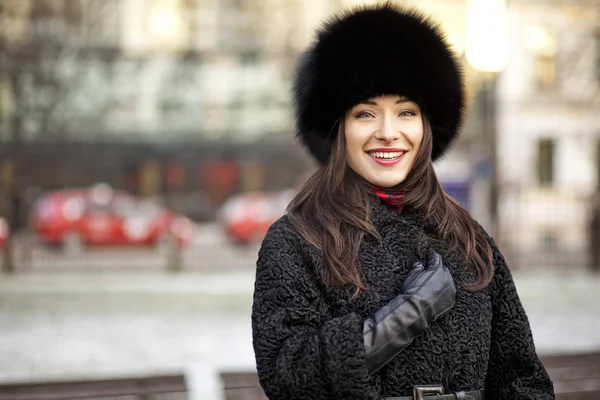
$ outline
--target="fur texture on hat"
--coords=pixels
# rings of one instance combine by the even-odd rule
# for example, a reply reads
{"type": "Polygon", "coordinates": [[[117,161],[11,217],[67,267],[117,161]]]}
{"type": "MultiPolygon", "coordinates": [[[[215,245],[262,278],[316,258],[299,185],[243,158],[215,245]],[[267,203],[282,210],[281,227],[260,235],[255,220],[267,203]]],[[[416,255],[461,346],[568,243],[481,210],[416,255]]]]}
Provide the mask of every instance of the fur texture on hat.
{"type": "Polygon", "coordinates": [[[363,6],[333,17],[318,29],[316,39],[300,59],[294,79],[293,94],[296,117],[297,134],[301,141],[320,162],[326,162],[330,153],[332,140],[337,133],[338,123],[349,109],[364,100],[381,95],[402,95],[418,103],[431,124],[433,135],[432,159],[436,160],[446,151],[457,137],[464,118],[465,97],[462,73],[453,53],[436,23],[422,13],[413,9],[405,9],[389,3],[372,6],[363,6]]]}

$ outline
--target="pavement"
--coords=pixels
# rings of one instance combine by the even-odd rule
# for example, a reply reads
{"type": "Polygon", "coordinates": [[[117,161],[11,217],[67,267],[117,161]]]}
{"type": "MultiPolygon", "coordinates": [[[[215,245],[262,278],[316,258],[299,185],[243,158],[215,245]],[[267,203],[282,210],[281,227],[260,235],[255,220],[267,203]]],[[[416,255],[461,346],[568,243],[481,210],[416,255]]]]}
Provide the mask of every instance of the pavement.
{"type": "MultiPolygon", "coordinates": [[[[232,271],[174,274],[167,274],[162,271],[138,273],[30,273],[0,278],[0,382],[7,382],[117,377],[122,375],[185,372],[190,389],[190,400],[222,399],[218,375],[220,371],[253,369],[255,365],[251,337],[250,316],[254,276],[252,268],[232,271]]],[[[514,276],[520,296],[529,317],[539,354],[571,353],[600,350],[600,277],[587,274],[581,270],[546,270],[536,268],[528,271],[515,271],[514,276]]]]}

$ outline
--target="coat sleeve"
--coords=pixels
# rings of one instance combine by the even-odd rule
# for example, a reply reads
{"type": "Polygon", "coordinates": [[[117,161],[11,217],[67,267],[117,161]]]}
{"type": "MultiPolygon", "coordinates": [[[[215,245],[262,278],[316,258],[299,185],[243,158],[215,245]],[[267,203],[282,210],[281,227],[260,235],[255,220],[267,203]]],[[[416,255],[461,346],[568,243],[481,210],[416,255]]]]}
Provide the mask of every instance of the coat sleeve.
{"type": "Polygon", "coordinates": [[[547,400],[555,398],[553,384],[540,360],[537,355],[528,319],[520,300],[511,274],[502,255],[491,238],[486,235],[492,247],[495,272],[494,279],[490,285],[492,302],[492,329],[490,353],[490,358],[486,380],[486,399],[501,400],[547,400]]]}
{"type": "Polygon", "coordinates": [[[280,220],[271,227],[262,244],[258,257],[252,316],[253,343],[260,383],[269,400],[319,399],[341,398],[370,399],[366,365],[363,337],[363,318],[354,313],[332,318],[313,274],[305,263],[298,249],[302,240],[288,224],[280,220]]]}

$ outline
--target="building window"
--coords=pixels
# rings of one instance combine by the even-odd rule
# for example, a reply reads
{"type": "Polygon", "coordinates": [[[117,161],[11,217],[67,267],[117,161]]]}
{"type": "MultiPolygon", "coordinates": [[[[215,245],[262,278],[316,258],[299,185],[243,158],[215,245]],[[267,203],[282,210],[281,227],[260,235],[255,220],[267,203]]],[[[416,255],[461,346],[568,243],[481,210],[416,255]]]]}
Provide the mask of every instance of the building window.
{"type": "Polygon", "coordinates": [[[557,79],[556,74],[556,65],[557,41],[555,31],[549,27],[537,25],[526,28],[524,36],[525,45],[532,55],[533,59],[533,69],[535,85],[538,90],[545,90],[555,88],[557,79]]]}
{"type": "Polygon", "coordinates": [[[538,145],[538,160],[537,165],[538,181],[541,186],[549,186],[553,185],[554,179],[554,172],[555,144],[553,139],[544,138],[539,140],[538,145]]]}
{"type": "Polygon", "coordinates": [[[535,62],[535,68],[536,86],[538,90],[542,90],[554,88],[556,84],[556,60],[554,56],[542,55],[536,55],[535,62]]]}

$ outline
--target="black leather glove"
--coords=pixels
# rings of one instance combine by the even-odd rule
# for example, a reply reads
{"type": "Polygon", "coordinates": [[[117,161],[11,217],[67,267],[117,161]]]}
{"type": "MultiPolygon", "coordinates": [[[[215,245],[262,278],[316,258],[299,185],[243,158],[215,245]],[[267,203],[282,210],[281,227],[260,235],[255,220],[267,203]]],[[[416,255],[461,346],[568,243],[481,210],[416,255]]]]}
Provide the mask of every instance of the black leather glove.
{"type": "Polygon", "coordinates": [[[373,373],[385,365],[401,350],[410,344],[413,339],[420,334],[434,321],[447,311],[451,309],[454,304],[456,291],[453,279],[448,270],[443,264],[441,256],[433,251],[427,256],[427,268],[421,262],[415,263],[411,272],[402,287],[402,293],[376,312],[374,316],[366,319],[363,328],[367,367],[368,373],[373,373]]]}

